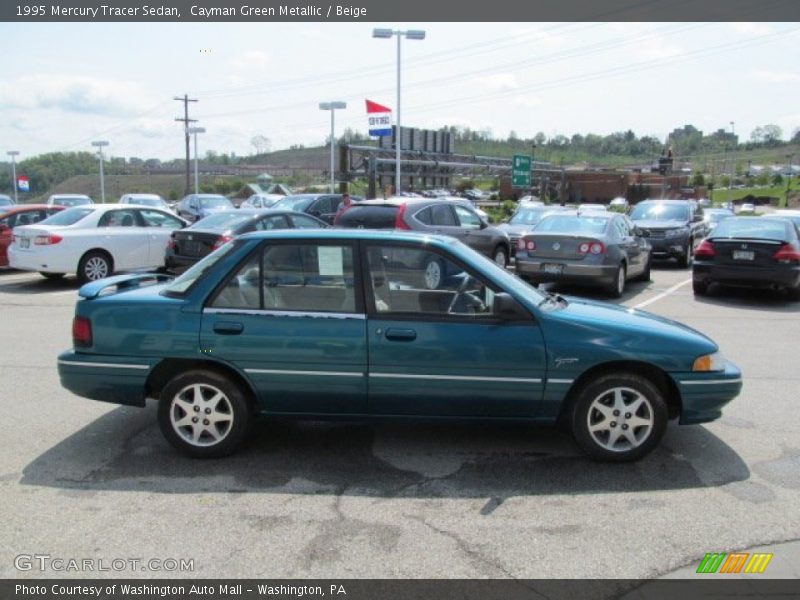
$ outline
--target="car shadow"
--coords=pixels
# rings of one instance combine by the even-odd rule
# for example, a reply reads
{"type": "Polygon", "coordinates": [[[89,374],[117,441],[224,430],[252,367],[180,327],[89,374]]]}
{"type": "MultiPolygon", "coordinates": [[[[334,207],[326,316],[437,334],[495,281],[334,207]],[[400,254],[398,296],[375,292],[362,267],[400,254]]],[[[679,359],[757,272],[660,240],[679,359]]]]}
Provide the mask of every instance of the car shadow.
{"type": "Polygon", "coordinates": [[[744,310],[760,311],[769,310],[773,312],[792,313],[800,313],[800,302],[790,300],[786,292],[782,290],[730,287],[719,284],[713,284],[709,287],[707,295],[694,295],[695,302],[711,305],[729,307],[744,310]]]}
{"type": "Polygon", "coordinates": [[[632,464],[596,463],[582,455],[569,436],[555,428],[516,423],[370,423],[263,420],[238,454],[222,459],[190,459],[169,447],[156,425],[155,405],[142,409],[117,407],[43,453],[24,468],[21,484],[85,491],[148,491],[156,493],[263,493],[351,495],[381,498],[400,497],[423,498],[451,497],[504,499],[514,496],[609,493],[704,488],[749,479],[750,470],[735,451],[703,426],[681,427],[671,424],[660,446],[647,458],[632,464]]]}
{"type": "Polygon", "coordinates": [[[581,298],[619,304],[621,304],[635,297],[646,289],[653,281],[627,281],[624,292],[620,298],[614,298],[601,288],[596,286],[585,286],[574,284],[555,283],[541,284],[540,287],[544,290],[561,294],[567,296],[573,296],[581,298]]]}
{"type": "MultiPolygon", "coordinates": [[[[7,294],[21,294],[25,295],[50,293],[64,291],[78,290],[81,285],[75,276],[67,276],[55,279],[49,279],[42,276],[37,273],[31,273],[29,279],[9,278],[0,277],[0,292],[7,294]]],[[[19,274],[23,272],[13,272],[19,274]]]]}

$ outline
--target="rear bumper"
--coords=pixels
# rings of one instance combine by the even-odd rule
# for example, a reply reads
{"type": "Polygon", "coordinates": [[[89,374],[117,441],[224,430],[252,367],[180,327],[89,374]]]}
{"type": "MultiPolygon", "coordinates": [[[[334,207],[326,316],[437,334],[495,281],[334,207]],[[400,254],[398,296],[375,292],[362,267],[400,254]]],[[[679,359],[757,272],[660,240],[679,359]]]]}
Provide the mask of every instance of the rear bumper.
{"type": "Polygon", "coordinates": [[[778,265],[771,267],[748,265],[719,265],[706,262],[695,261],[693,268],[693,279],[698,282],[705,283],[715,282],[727,285],[749,287],[800,287],[800,266],[778,265]]]}
{"type": "Polygon", "coordinates": [[[64,388],[79,396],[104,402],[141,407],[145,406],[145,384],[155,360],[139,358],[86,354],[79,354],[69,349],[58,356],[58,371],[61,384],[64,388]]]}
{"type": "Polygon", "coordinates": [[[192,266],[200,260],[200,257],[178,255],[168,252],[165,256],[165,266],[167,269],[184,270],[192,266]]]}
{"type": "Polygon", "coordinates": [[[724,371],[720,372],[686,373],[671,376],[680,391],[682,402],[682,408],[680,420],[680,424],[697,424],[717,420],[722,414],[722,408],[741,393],[743,383],[740,368],[727,360],[724,371]]]}
{"type": "Polygon", "coordinates": [[[77,260],[73,261],[68,258],[69,253],[59,244],[51,246],[40,246],[33,250],[22,250],[13,245],[8,247],[8,263],[12,268],[31,271],[40,271],[60,273],[74,273],[77,269],[77,260]]]}
{"type": "Polygon", "coordinates": [[[523,279],[536,283],[558,282],[606,285],[615,281],[617,267],[613,265],[585,265],[565,262],[558,259],[548,260],[532,260],[528,259],[522,260],[518,257],[516,261],[516,272],[523,279]],[[564,266],[560,274],[544,272],[545,264],[559,264],[564,266]]]}

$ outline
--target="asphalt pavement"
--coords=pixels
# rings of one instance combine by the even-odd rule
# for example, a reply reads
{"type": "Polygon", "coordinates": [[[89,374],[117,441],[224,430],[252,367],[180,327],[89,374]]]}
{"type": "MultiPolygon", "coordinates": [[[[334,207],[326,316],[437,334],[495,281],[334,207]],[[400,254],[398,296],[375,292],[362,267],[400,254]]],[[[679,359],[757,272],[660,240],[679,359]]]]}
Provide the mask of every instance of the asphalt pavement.
{"type": "MultiPolygon", "coordinates": [[[[6,438],[0,456],[0,495],[5,513],[0,525],[0,577],[380,577],[647,578],[676,572],[691,577],[704,554],[767,546],[776,556],[766,572],[797,574],[798,544],[776,544],[800,539],[800,441],[796,418],[800,369],[796,348],[800,333],[800,306],[775,293],[735,291],[700,299],[692,297],[689,271],[667,264],[654,267],[650,284],[632,283],[620,302],[681,321],[711,336],[744,373],[744,389],[716,423],[684,427],[671,424],[659,449],[636,464],[597,464],[584,457],[569,436],[555,429],[519,424],[465,424],[262,423],[241,453],[222,460],[191,460],[172,451],[159,433],[152,404],[145,409],[118,407],[75,397],[59,386],[55,356],[71,345],[70,326],[78,286],[73,278],[53,282],[34,274],[0,270],[0,314],[2,318],[0,392],[6,438]],[[193,571],[142,571],[140,566],[103,571],[29,570],[22,555],[110,562],[116,559],[192,559],[193,571]]],[[[560,287],[558,291],[603,299],[600,291],[560,287]]]]}

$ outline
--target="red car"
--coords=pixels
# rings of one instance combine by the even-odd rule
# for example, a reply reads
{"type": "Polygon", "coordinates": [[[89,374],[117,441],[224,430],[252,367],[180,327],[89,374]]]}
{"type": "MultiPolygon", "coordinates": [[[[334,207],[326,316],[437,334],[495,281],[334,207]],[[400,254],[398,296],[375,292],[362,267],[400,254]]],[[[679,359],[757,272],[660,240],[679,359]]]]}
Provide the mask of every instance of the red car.
{"type": "Polygon", "coordinates": [[[64,206],[49,206],[42,204],[25,204],[0,207],[0,267],[8,266],[7,248],[12,243],[12,229],[17,226],[34,224],[62,210],[64,206]]]}

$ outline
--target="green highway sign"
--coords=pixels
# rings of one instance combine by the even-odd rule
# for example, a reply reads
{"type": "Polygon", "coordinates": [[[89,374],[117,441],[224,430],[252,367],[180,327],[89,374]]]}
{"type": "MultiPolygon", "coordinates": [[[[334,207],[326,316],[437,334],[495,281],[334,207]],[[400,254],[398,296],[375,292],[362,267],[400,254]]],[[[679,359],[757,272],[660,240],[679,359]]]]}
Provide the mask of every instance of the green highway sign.
{"type": "Polygon", "coordinates": [[[524,155],[514,155],[512,162],[512,187],[531,188],[531,157],[524,155]]]}

